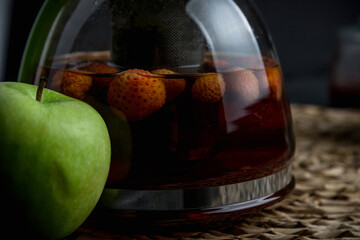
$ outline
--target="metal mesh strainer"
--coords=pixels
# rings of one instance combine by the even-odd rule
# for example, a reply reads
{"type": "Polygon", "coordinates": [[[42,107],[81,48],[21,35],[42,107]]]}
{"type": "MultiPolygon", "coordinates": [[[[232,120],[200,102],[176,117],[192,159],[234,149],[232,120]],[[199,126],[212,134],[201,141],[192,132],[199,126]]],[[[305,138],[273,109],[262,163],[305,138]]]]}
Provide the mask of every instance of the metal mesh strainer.
{"type": "Polygon", "coordinates": [[[112,61],[116,64],[124,67],[155,68],[165,67],[172,68],[195,66],[200,65],[203,55],[206,50],[206,43],[201,31],[185,11],[185,6],[189,0],[159,0],[129,1],[111,0],[113,12],[112,19],[112,28],[113,32],[112,37],[112,61]]]}

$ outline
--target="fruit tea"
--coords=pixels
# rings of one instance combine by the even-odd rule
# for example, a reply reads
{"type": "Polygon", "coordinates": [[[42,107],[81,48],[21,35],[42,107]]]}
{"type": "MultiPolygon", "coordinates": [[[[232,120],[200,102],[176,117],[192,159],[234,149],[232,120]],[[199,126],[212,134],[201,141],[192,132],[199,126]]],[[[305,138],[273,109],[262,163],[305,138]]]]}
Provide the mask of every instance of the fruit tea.
{"type": "Polygon", "coordinates": [[[287,99],[284,99],[281,69],[276,61],[264,57],[259,65],[252,64],[251,58],[238,58],[216,61],[206,60],[197,70],[190,73],[181,69],[166,69],[162,68],[146,69],[124,69],[110,64],[109,60],[74,58],[70,57],[52,61],[51,67],[40,67],[37,79],[45,76],[48,80],[48,88],[55,90],[88,103],[98,110],[107,124],[112,142],[112,160],[106,187],[128,189],[180,189],[218,186],[246,181],[266,176],[279,171],[287,166],[294,150],[291,120],[287,99]]]}

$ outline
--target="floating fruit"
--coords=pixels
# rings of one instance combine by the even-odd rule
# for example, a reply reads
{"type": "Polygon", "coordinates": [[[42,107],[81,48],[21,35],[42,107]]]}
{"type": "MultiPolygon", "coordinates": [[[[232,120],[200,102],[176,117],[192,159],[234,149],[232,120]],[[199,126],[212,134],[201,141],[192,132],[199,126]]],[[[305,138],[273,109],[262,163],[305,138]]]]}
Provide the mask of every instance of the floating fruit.
{"type": "MultiPolygon", "coordinates": [[[[110,74],[119,72],[120,71],[116,68],[111,66],[105,63],[96,61],[91,61],[93,62],[88,62],[84,63],[79,66],[78,65],[78,69],[97,74],[110,74]]],[[[93,76],[93,83],[95,86],[95,88],[107,88],[109,85],[113,77],[109,76],[104,77],[98,76],[93,76]]]]}
{"type": "Polygon", "coordinates": [[[64,94],[74,98],[80,99],[81,100],[85,98],[87,92],[88,92],[92,85],[92,80],[91,76],[83,74],[82,75],[80,71],[72,70],[60,70],[56,72],[52,78],[52,82],[56,83],[60,83],[60,91],[64,94]]]}
{"type": "Polygon", "coordinates": [[[277,67],[272,67],[266,69],[267,78],[269,83],[271,94],[271,96],[277,100],[280,100],[282,96],[282,76],[279,68],[277,67]]]}
{"type": "Polygon", "coordinates": [[[196,80],[192,87],[192,94],[193,98],[199,101],[204,102],[214,103],[219,101],[222,97],[224,95],[225,89],[225,83],[223,78],[221,74],[215,73],[205,73],[207,74],[203,74],[198,78],[196,80]]]}
{"type": "MultiPolygon", "coordinates": [[[[186,84],[185,79],[179,78],[161,78],[161,79],[165,86],[166,92],[166,100],[170,101],[172,100],[182,92],[185,90],[186,84]]],[[[163,75],[167,75],[176,74],[176,73],[170,70],[166,69],[155,69],[157,70],[153,70],[152,73],[157,74],[163,75]]]]}
{"type": "Polygon", "coordinates": [[[108,93],[108,101],[111,106],[116,108],[124,113],[128,121],[139,121],[157,111],[164,105],[166,97],[166,91],[163,82],[153,74],[147,71],[138,69],[132,69],[123,72],[120,74],[114,77],[109,86],[108,93]]]}
{"type": "Polygon", "coordinates": [[[258,80],[252,71],[240,67],[236,67],[229,70],[224,73],[224,77],[231,96],[234,100],[239,101],[240,104],[245,105],[249,105],[255,102],[259,97],[259,82],[258,80]]]}

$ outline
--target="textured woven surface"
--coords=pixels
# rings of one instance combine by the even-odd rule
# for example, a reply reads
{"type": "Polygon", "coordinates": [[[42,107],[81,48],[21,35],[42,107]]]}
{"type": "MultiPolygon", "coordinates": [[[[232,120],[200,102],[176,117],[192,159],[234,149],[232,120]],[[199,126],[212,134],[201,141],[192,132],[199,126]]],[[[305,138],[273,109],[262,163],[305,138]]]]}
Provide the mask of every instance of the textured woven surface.
{"type": "Polygon", "coordinates": [[[81,229],[70,239],[154,239],[158,240],[189,239],[276,239],[280,240],[295,239],[360,239],[360,110],[347,110],[333,109],[307,105],[292,105],[292,109],[297,146],[293,164],[293,171],[296,181],[296,187],[284,200],[272,206],[246,217],[242,222],[232,227],[201,232],[180,232],[163,235],[162,234],[142,235],[137,234],[131,235],[113,235],[91,229],[81,229]]]}

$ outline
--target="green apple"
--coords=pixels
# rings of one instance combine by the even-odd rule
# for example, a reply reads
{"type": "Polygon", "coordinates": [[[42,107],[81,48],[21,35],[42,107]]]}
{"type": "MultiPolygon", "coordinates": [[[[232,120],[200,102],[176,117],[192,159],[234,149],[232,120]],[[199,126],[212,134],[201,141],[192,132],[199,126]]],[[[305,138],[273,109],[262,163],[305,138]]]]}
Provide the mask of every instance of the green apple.
{"type": "Polygon", "coordinates": [[[1,191],[0,208],[5,214],[0,215],[6,224],[6,229],[10,229],[15,224],[17,230],[11,234],[15,235],[27,230],[26,235],[33,234],[41,238],[50,239],[57,239],[67,236],[78,228],[91,213],[98,201],[104,188],[109,171],[110,159],[110,140],[108,131],[104,121],[98,112],[89,105],[85,103],[48,89],[37,92],[38,86],[17,82],[0,82],[0,181],[1,191]]]}

